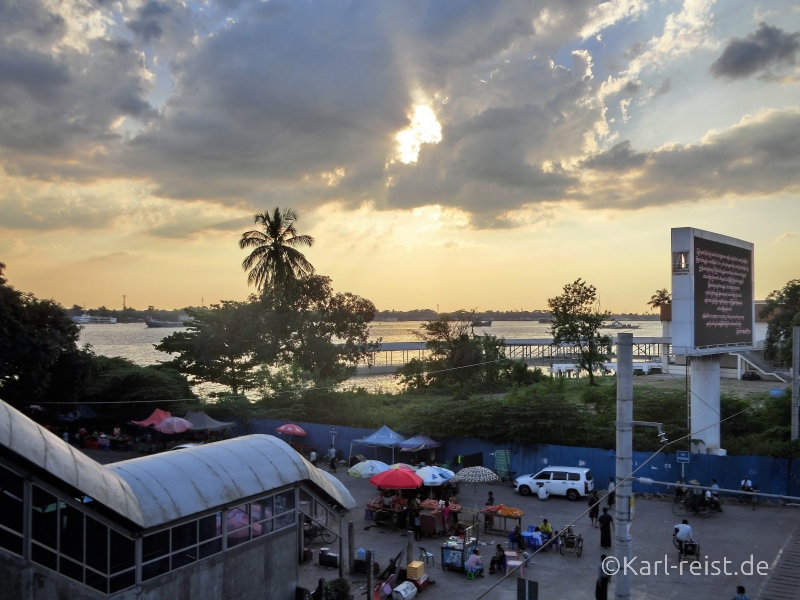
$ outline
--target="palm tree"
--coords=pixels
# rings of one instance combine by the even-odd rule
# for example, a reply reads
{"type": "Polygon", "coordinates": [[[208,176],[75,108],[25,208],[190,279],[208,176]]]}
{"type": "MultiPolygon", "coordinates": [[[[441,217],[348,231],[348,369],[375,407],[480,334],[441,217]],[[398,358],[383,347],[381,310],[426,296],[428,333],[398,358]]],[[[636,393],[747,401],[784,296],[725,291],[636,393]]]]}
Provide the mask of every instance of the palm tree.
{"type": "Polygon", "coordinates": [[[671,294],[665,287],[656,291],[652,296],[650,300],[647,304],[650,305],[653,310],[659,308],[664,305],[671,304],[671,294]]]}
{"type": "Polygon", "coordinates": [[[294,225],[299,215],[292,209],[280,210],[277,206],[272,213],[266,212],[254,215],[255,223],[262,226],[262,230],[252,230],[244,233],[239,241],[240,249],[253,247],[252,251],[244,260],[241,267],[248,272],[248,284],[254,284],[258,290],[262,291],[269,286],[284,286],[294,280],[314,274],[314,268],[296,246],[313,246],[314,239],[307,235],[298,235],[294,225]]]}

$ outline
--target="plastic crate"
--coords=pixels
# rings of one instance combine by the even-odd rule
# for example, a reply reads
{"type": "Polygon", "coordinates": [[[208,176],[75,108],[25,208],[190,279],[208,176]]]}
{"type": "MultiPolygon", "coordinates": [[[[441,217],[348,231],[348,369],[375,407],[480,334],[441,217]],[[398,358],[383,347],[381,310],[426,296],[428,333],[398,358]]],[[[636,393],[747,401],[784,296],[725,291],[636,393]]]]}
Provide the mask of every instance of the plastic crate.
{"type": "Polygon", "coordinates": [[[408,564],[407,571],[407,579],[417,579],[424,575],[424,562],[420,561],[413,561],[408,564]]]}

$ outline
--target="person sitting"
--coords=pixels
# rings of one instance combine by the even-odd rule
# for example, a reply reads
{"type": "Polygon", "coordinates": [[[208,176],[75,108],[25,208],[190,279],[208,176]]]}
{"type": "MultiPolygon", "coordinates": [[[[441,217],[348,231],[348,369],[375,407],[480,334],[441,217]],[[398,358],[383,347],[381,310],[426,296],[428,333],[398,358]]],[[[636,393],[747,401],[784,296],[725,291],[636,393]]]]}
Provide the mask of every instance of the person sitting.
{"type": "Polygon", "coordinates": [[[495,556],[492,557],[490,564],[489,573],[494,574],[497,569],[504,570],[506,558],[504,549],[501,544],[497,544],[495,556]]]}
{"type": "Polygon", "coordinates": [[[676,485],[675,489],[675,493],[674,500],[677,502],[683,499],[687,489],[683,486],[685,482],[684,477],[680,477],[676,485]]]}
{"type": "Polygon", "coordinates": [[[749,477],[745,475],[742,480],[740,484],[740,489],[743,491],[748,492],[752,492],[753,490],[753,486],[752,482],[749,477]]]}
{"type": "Polygon", "coordinates": [[[466,532],[464,525],[460,522],[457,522],[455,526],[454,535],[457,537],[464,537],[466,532]]]}
{"type": "Polygon", "coordinates": [[[721,502],[719,496],[719,486],[716,479],[712,479],[711,491],[707,497],[713,509],[722,512],[721,502]]]}
{"type": "Polygon", "coordinates": [[[531,532],[530,538],[532,547],[535,548],[541,547],[544,541],[542,534],[538,527],[535,527],[533,532],[531,532]]]}
{"type": "Polygon", "coordinates": [[[384,508],[391,508],[392,504],[392,495],[390,491],[386,490],[384,493],[382,500],[382,504],[384,508]]]}
{"type": "Polygon", "coordinates": [[[539,527],[539,530],[542,536],[543,544],[545,544],[552,538],[553,534],[553,530],[551,525],[545,517],[539,527]]]}
{"type": "Polygon", "coordinates": [[[673,534],[678,541],[679,551],[679,555],[685,555],[685,546],[688,542],[692,542],[692,529],[687,520],[684,519],[681,524],[679,524],[674,527],[673,534]]]}
{"type": "Polygon", "coordinates": [[[465,564],[465,568],[467,572],[472,572],[476,573],[478,577],[484,577],[483,570],[483,562],[479,550],[475,548],[470,556],[467,560],[465,564]]]}

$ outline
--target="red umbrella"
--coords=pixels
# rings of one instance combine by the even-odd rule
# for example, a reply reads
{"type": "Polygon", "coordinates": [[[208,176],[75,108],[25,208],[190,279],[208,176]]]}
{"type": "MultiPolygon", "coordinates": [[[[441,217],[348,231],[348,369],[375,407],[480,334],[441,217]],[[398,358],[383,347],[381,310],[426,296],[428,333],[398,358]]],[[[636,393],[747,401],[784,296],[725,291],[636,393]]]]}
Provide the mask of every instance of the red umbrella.
{"type": "Polygon", "coordinates": [[[281,426],[276,429],[276,432],[290,435],[305,436],[307,435],[304,429],[298,425],[289,423],[281,426]]]}
{"type": "Polygon", "coordinates": [[[423,480],[415,472],[402,469],[389,469],[369,479],[369,482],[377,487],[388,489],[416,489],[423,485],[423,480]]]}

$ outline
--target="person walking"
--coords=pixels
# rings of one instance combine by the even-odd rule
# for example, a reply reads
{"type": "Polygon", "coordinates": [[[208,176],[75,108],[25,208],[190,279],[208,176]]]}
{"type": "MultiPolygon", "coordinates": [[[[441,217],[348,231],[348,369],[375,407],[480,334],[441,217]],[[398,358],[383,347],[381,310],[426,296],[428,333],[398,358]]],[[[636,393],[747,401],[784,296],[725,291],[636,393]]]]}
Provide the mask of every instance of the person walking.
{"type": "Polygon", "coordinates": [[[604,513],[597,519],[600,526],[601,534],[600,539],[601,547],[607,549],[611,548],[612,543],[611,540],[611,531],[614,526],[613,517],[608,512],[608,508],[604,507],[602,511],[604,513]]]}
{"type": "Polygon", "coordinates": [[[589,514],[589,519],[590,517],[592,527],[598,527],[598,519],[600,508],[599,504],[600,500],[597,490],[593,490],[589,498],[588,505],[590,507],[589,514]]]}
{"type": "MultiPolygon", "coordinates": [[[[487,513],[486,512],[484,516],[485,520],[485,528],[489,529],[493,528],[493,516],[487,513]]],[[[489,506],[494,507],[494,497],[492,491],[488,491],[488,496],[484,506],[490,507],[489,506]]]]}
{"type": "Polygon", "coordinates": [[[608,507],[610,508],[614,505],[615,501],[615,486],[613,478],[609,477],[608,493],[607,498],[608,507]]]}
{"type": "Polygon", "coordinates": [[[328,454],[330,458],[330,468],[331,472],[336,473],[336,464],[337,460],[336,459],[337,453],[335,448],[333,444],[331,444],[329,449],[328,454]]]}
{"type": "Polygon", "coordinates": [[[602,553],[601,558],[601,562],[598,571],[598,575],[595,587],[595,600],[607,600],[608,596],[608,589],[611,575],[605,570],[605,562],[608,556],[602,553]]]}
{"type": "Polygon", "coordinates": [[[744,586],[739,585],[736,589],[736,594],[732,600],[750,600],[750,597],[746,593],[744,586]]]}

